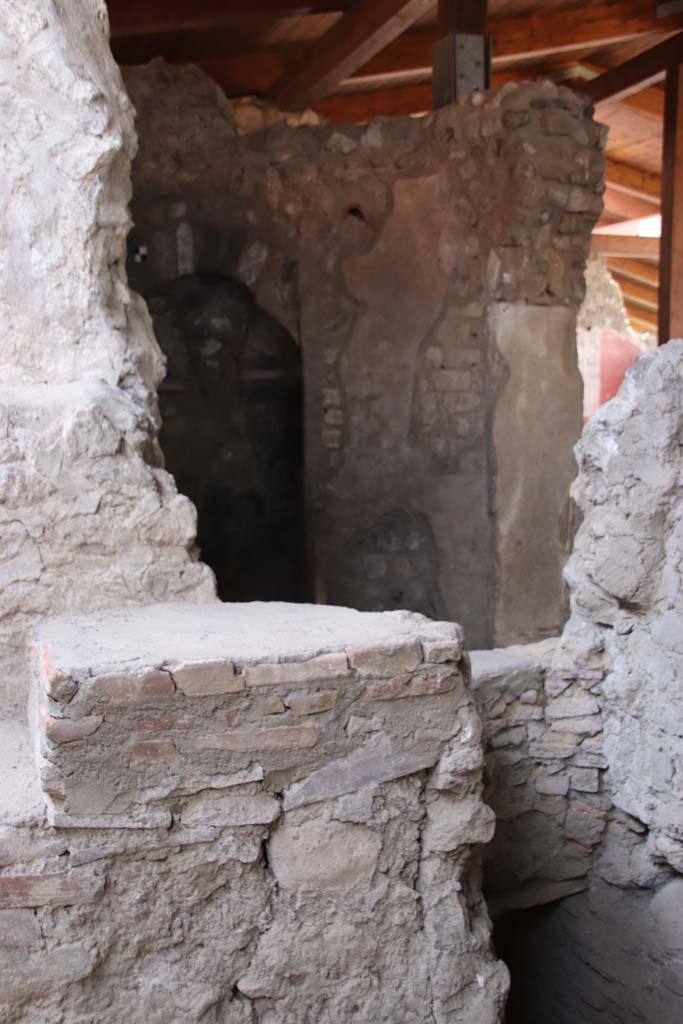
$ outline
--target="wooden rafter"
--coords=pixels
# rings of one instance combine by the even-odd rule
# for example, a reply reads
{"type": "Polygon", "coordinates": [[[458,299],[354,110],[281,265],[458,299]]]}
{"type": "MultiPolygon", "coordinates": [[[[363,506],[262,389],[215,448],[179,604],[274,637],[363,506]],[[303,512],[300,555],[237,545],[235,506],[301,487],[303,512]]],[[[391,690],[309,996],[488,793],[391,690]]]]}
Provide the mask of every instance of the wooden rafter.
{"type": "MultiPolygon", "coordinates": [[[[216,57],[237,57],[245,70],[252,61],[254,74],[260,61],[268,59],[290,69],[300,68],[311,46],[285,44],[275,50],[266,48],[251,55],[238,45],[232,33],[214,29],[224,29],[240,14],[282,16],[293,13],[328,13],[341,9],[348,0],[319,0],[305,4],[294,0],[155,0],[109,0],[113,47],[116,58],[122,64],[141,63],[159,55],[178,64],[216,57]]],[[[542,15],[489,20],[487,30],[492,39],[494,66],[500,68],[511,62],[535,61],[617,42],[653,30],[668,31],[683,27],[683,16],[656,19],[650,5],[640,0],[619,0],[615,3],[581,7],[579,11],[550,11],[542,15]]],[[[401,34],[362,67],[354,77],[367,80],[392,74],[429,77],[431,72],[432,49],[439,35],[434,30],[417,30],[401,34]]],[[[604,70],[582,60],[581,65],[587,74],[596,74],[604,70]]],[[[664,112],[662,99],[659,117],[664,112]]]]}
{"type": "Polygon", "coordinates": [[[655,238],[632,236],[625,236],[613,234],[598,234],[594,233],[592,237],[592,247],[593,251],[599,252],[606,256],[618,256],[624,258],[632,258],[648,260],[659,260],[659,239],[655,238]]]}
{"type": "Polygon", "coordinates": [[[657,322],[656,315],[652,312],[625,299],[624,305],[630,322],[633,329],[642,332],[649,332],[656,333],[657,329],[657,322]]]}
{"type": "Polygon", "coordinates": [[[437,33],[439,37],[459,33],[481,35],[485,34],[487,23],[487,0],[437,0],[437,33]]]}
{"type": "Polygon", "coordinates": [[[633,304],[645,308],[656,314],[658,303],[657,289],[621,276],[613,271],[613,275],[617,281],[624,297],[626,299],[633,304]]]}
{"type": "Polygon", "coordinates": [[[347,5],[344,0],[238,0],[153,0],[108,0],[109,15],[112,38],[161,33],[175,33],[204,28],[214,29],[229,25],[238,16],[294,17],[313,14],[342,12],[347,5]]]}
{"type": "MultiPolygon", "coordinates": [[[[596,105],[604,105],[618,102],[660,123],[664,115],[664,91],[658,84],[648,87],[644,87],[621,97],[617,100],[613,99],[597,101],[596,105]]],[[[571,74],[567,76],[566,84],[580,91],[587,92],[588,84],[607,73],[607,69],[589,60],[581,59],[573,66],[576,73],[576,80],[572,79],[571,74]]]]}
{"type": "Polygon", "coordinates": [[[670,65],[679,63],[683,57],[683,32],[679,32],[628,61],[605,72],[584,85],[582,90],[596,106],[603,103],[620,101],[660,81],[670,65]]]}
{"type": "MultiPolygon", "coordinates": [[[[657,18],[650,4],[628,1],[609,4],[585,5],[573,10],[549,11],[541,15],[489,20],[487,30],[492,40],[494,66],[501,66],[506,63],[540,59],[620,42],[646,32],[657,31],[665,32],[683,28],[683,15],[661,19],[657,18]]],[[[402,35],[359,70],[361,77],[380,77],[395,73],[430,73],[432,51],[439,35],[432,30],[417,30],[402,35]]]]}
{"type": "Polygon", "coordinates": [[[396,38],[432,8],[434,0],[355,0],[350,9],[324,37],[316,43],[307,62],[289,75],[280,83],[276,95],[278,104],[285,109],[301,108],[332,92],[339,83],[348,77],[396,38]]]}
{"type": "Polygon", "coordinates": [[[657,265],[643,261],[626,259],[615,257],[607,257],[607,263],[610,271],[616,275],[649,285],[656,289],[659,285],[659,274],[657,265]]]}
{"type": "Polygon", "coordinates": [[[608,186],[612,189],[637,198],[646,200],[659,204],[661,193],[661,184],[659,176],[629,165],[608,159],[606,166],[606,178],[608,186]]]}
{"type": "Polygon", "coordinates": [[[611,187],[608,180],[608,184],[603,196],[604,208],[608,214],[616,215],[620,220],[634,220],[644,217],[648,217],[659,213],[659,203],[650,199],[645,199],[628,194],[611,187]]]}

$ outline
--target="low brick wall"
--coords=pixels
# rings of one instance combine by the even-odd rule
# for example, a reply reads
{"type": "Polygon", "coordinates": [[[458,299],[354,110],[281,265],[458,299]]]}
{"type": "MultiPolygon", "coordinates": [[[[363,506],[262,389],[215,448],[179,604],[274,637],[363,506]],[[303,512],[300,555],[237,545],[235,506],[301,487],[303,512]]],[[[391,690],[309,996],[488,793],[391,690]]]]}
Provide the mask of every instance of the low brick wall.
{"type": "Polygon", "coordinates": [[[496,833],[485,854],[485,890],[492,913],[544,904],[587,888],[593,852],[605,833],[611,802],[601,781],[607,764],[602,749],[602,724],[597,700],[590,690],[579,687],[567,666],[563,672],[560,641],[553,639],[541,643],[472,653],[472,688],[483,718],[486,751],[485,796],[496,815],[496,833]]]}
{"type": "Polygon", "coordinates": [[[491,952],[489,919],[479,889],[478,847],[491,837],[495,819],[481,798],[481,725],[468,685],[459,627],[406,613],[363,613],[321,606],[172,604],[47,622],[37,638],[32,700],[32,738],[46,814],[8,824],[0,834],[0,913],[16,937],[11,955],[0,967],[0,1016],[3,1021],[96,1019],[102,1021],[246,1022],[369,1021],[443,1022],[500,1021],[508,973],[491,952]],[[35,971],[50,979],[32,986],[35,971]]]}

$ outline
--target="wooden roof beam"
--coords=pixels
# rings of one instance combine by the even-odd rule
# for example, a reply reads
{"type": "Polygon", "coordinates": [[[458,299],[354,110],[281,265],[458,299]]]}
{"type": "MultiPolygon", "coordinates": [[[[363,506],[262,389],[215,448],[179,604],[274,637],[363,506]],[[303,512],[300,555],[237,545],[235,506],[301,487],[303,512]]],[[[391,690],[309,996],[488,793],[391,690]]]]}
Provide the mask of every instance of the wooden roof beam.
{"type": "Polygon", "coordinates": [[[620,220],[633,220],[654,215],[660,213],[660,206],[656,201],[635,197],[611,187],[609,181],[603,195],[604,209],[608,214],[616,215],[620,220]]]}
{"type": "Polygon", "coordinates": [[[581,87],[581,91],[588,96],[596,106],[609,102],[619,102],[644,89],[662,80],[668,67],[680,63],[683,58],[683,31],[678,33],[618,66],[607,71],[581,87]]]}
{"type": "Polygon", "coordinates": [[[112,39],[131,36],[160,33],[173,33],[199,29],[224,27],[240,16],[278,18],[337,12],[342,13],[347,4],[346,0],[264,0],[171,0],[108,0],[109,19],[112,39]]]}
{"type": "Polygon", "coordinates": [[[621,276],[622,275],[613,272],[613,275],[618,284],[625,299],[633,304],[648,310],[655,314],[658,307],[658,294],[656,289],[621,276]]]}
{"type": "Polygon", "coordinates": [[[661,194],[661,181],[659,176],[629,165],[608,159],[606,163],[606,182],[611,189],[639,199],[645,200],[659,205],[661,194]]]}
{"type": "Polygon", "coordinates": [[[629,322],[632,328],[641,333],[657,333],[657,324],[655,315],[642,307],[637,306],[627,301],[624,302],[629,322]]]}
{"type": "Polygon", "coordinates": [[[304,107],[334,91],[338,85],[405,31],[412,24],[433,8],[433,0],[355,0],[348,12],[312,48],[310,59],[280,82],[276,95],[277,104],[284,109],[295,109],[304,107]]]}
{"type": "MultiPolygon", "coordinates": [[[[664,114],[664,92],[660,85],[654,85],[632,93],[616,101],[611,100],[603,101],[603,106],[612,103],[620,103],[658,122],[662,121],[664,114]]],[[[564,83],[569,87],[586,93],[591,82],[607,73],[606,69],[590,60],[580,59],[568,68],[564,76],[564,83]]]]}
{"type": "Polygon", "coordinates": [[[656,238],[610,234],[592,234],[592,250],[601,253],[607,257],[613,256],[659,261],[659,239],[656,238]]]}
{"type": "Polygon", "coordinates": [[[659,285],[659,272],[655,264],[639,260],[616,257],[607,257],[607,265],[610,271],[621,278],[627,278],[657,289],[659,285]]]}
{"type": "MultiPolygon", "coordinates": [[[[494,67],[515,61],[535,60],[594,47],[598,48],[627,40],[643,33],[655,31],[668,32],[683,28],[683,15],[657,18],[651,5],[643,0],[618,0],[614,3],[605,3],[594,6],[582,5],[576,9],[547,12],[541,15],[488,20],[487,33],[491,36],[494,67]]],[[[359,78],[380,77],[399,72],[430,74],[432,51],[439,34],[431,30],[416,30],[399,37],[359,70],[359,78]]]]}

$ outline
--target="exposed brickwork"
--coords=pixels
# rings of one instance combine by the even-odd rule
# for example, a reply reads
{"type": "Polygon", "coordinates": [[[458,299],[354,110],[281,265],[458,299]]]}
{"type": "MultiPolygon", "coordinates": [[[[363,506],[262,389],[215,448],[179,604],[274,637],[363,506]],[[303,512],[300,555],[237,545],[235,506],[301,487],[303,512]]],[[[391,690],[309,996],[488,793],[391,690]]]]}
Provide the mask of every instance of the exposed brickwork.
{"type": "MultiPolygon", "coordinates": [[[[371,615],[327,607],[226,605],[213,607],[163,606],[45,623],[40,636],[53,645],[49,672],[37,662],[33,685],[35,751],[50,831],[35,817],[0,838],[0,1014],[9,1006],[8,1024],[34,1019],[52,1024],[89,1014],[106,1024],[135,1019],[193,1021],[215,995],[238,1024],[245,1004],[280,1021],[360,1019],[386,1024],[403,1019],[408,1005],[415,1024],[485,1015],[487,1024],[499,1024],[508,974],[490,951],[488,922],[475,880],[477,849],[491,837],[494,816],[481,800],[481,734],[457,627],[402,613],[371,615]],[[57,700],[56,679],[73,686],[69,700],[57,700]],[[156,989],[160,962],[165,964],[162,1002],[156,989]],[[2,937],[4,923],[16,930],[13,938],[2,937]]],[[[573,828],[591,828],[579,801],[573,801],[573,828]]]]}

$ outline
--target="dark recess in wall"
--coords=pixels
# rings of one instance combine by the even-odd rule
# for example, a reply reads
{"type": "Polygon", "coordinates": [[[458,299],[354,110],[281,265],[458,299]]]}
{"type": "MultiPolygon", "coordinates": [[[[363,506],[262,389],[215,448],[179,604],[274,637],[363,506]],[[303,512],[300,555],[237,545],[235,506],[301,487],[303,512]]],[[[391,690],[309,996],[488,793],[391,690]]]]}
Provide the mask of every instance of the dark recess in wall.
{"type": "Polygon", "coordinates": [[[232,279],[216,275],[194,274],[177,278],[145,294],[159,343],[168,360],[167,376],[160,388],[159,400],[163,424],[160,439],[168,470],[174,475],[180,491],[190,497],[198,509],[198,540],[202,557],[216,573],[219,597],[224,600],[277,600],[300,601],[308,599],[305,558],[302,385],[301,352],[287,331],[257,305],[249,289],[232,279]]]}

